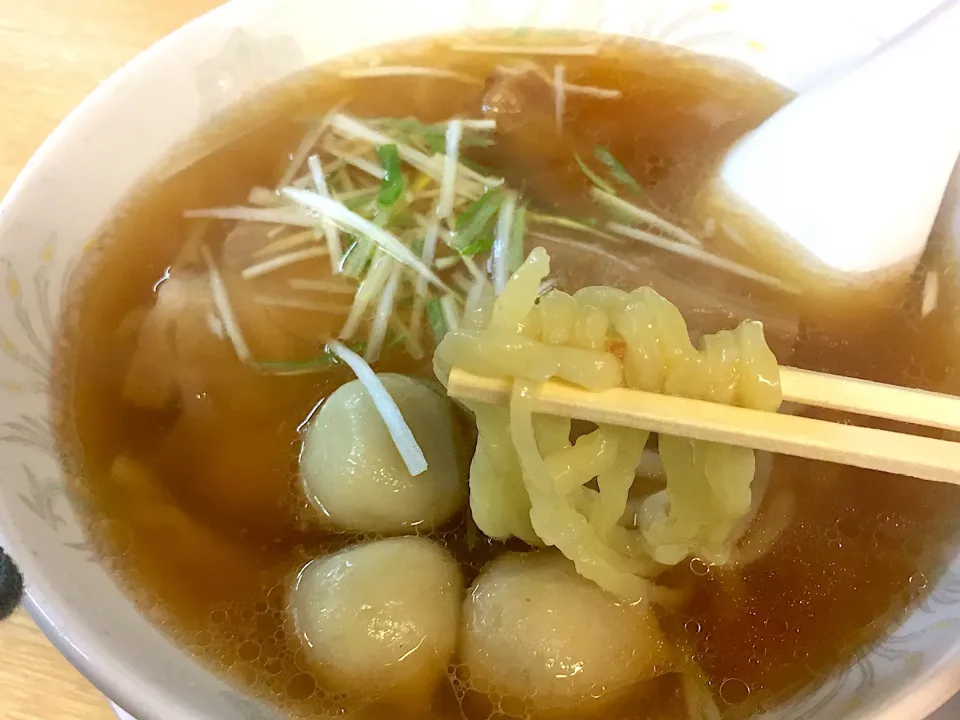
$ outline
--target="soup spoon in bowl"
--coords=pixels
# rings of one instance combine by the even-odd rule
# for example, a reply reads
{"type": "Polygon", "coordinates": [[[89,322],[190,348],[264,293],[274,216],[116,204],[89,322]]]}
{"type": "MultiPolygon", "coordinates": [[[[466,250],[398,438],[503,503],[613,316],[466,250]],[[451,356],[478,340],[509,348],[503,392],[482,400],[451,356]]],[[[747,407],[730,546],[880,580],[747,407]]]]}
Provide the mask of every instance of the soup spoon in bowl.
{"type": "Polygon", "coordinates": [[[730,241],[761,262],[778,255],[774,273],[808,287],[831,288],[830,299],[843,298],[842,293],[886,285],[900,286],[912,274],[923,252],[960,148],[960,97],[953,85],[960,62],[960,0],[949,0],[848,71],[802,93],[731,148],[706,196],[707,211],[730,241]]]}

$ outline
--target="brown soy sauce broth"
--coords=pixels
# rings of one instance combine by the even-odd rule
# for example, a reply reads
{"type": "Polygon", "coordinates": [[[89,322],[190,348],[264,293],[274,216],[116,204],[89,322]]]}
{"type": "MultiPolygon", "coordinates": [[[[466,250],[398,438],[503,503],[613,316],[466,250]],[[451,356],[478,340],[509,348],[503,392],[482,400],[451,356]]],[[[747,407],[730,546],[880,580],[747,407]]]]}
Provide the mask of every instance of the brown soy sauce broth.
{"type": "MultiPolygon", "coordinates": [[[[189,652],[298,718],[358,709],[356,701],[321,686],[286,616],[287,591],[304,563],[357,541],[316,526],[296,482],[300,426],[316,405],[351,376],[341,368],[303,377],[264,377],[226,358],[197,368],[200,376],[227,388],[207,403],[209,412],[184,426],[182,408],[160,412],[136,409],[122,399],[135,333],[120,331],[132,311],[152,303],[154,288],[190,233],[183,209],[243,203],[252,185],[275,186],[289,155],[318,113],[347,98],[349,112],[366,116],[414,116],[424,121],[478,115],[490,100],[491,80],[484,87],[426,78],[342,80],[325,67],[269,93],[204,131],[136,192],[94,245],[62,328],[61,444],[99,554],[147,615],[189,652]],[[203,147],[220,147],[183,171],[170,171],[203,147]]],[[[747,717],[830,672],[879,636],[935,579],[952,546],[960,495],[953,487],[781,457],[774,464],[772,482],[792,489],[796,503],[792,523],[768,555],[736,577],[694,561],[668,572],[665,582],[689,590],[690,601],[679,610],[660,612],[662,625],[704,670],[727,718],[747,717]]],[[[736,67],[648,44],[622,41],[607,43],[597,57],[563,57],[568,82],[623,90],[618,101],[569,94],[562,136],[553,131],[552,105],[544,111],[543,88],[506,85],[499,108],[497,144],[473,159],[502,173],[537,204],[581,212],[588,184],[572,160],[572,152],[604,145],[620,160],[668,216],[684,224],[691,196],[730,144],[781,105],[789,93],[736,67]]],[[[801,307],[714,273],[706,274],[645,249],[619,246],[602,255],[581,258],[550,247],[561,286],[661,283],[668,298],[699,284],[729,301],[769,312],[768,333],[780,317],[800,331],[773,345],[781,362],[936,389],[946,370],[916,330],[916,298],[910,297],[870,310],[871,321],[850,323],[848,317],[810,317],[801,307]]],[[[481,78],[494,78],[497,65],[531,59],[459,53],[439,43],[388,51],[384,64],[444,66],[481,78]]],[[[483,718],[525,712],[471,692],[454,668],[433,709],[436,718],[483,718]]],[[[685,718],[675,675],[645,684],[616,718],[685,718]]],[[[468,583],[501,546],[475,538],[462,515],[436,535],[460,560],[468,583]]],[[[377,370],[430,375],[430,363],[416,363],[394,348],[377,366],[377,370]]],[[[692,326],[722,322],[726,306],[709,310],[711,295],[688,318],[692,326]]],[[[363,716],[396,717],[397,710],[372,707],[363,716]]],[[[211,237],[222,239],[229,226],[223,223],[211,237]]]]}

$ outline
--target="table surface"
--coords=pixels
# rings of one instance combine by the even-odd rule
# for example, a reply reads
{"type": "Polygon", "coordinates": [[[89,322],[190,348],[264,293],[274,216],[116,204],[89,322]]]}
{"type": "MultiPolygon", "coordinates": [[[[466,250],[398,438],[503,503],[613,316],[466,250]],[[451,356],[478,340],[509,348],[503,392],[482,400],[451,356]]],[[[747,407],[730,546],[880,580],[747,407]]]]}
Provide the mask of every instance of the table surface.
{"type": "MultiPolygon", "coordinates": [[[[97,84],[134,55],[185,22],[221,3],[217,0],[87,0],[81,3],[74,0],[0,0],[0,197],[46,136],[97,84]]],[[[24,612],[20,611],[0,625],[0,716],[6,720],[115,720],[103,697],[58,654],[24,612]]],[[[960,706],[951,704],[942,720],[960,717],[960,706]]]]}
{"type": "MultiPolygon", "coordinates": [[[[215,0],[73,0],[0,0],[0,197],[46,136],[97,84],[141,50],[189,20],[221,3],[215,0]]],[[[116,720],[102,696],[59,655],[22,610],[0,625],[0,718],[7,720],[116,720]]]]}

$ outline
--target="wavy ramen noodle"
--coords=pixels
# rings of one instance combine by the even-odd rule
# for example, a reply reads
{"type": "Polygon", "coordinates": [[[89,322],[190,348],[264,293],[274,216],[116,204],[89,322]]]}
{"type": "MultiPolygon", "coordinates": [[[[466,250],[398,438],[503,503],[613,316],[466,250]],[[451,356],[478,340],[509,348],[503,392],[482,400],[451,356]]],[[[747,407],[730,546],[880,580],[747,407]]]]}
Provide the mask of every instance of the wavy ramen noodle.
{"type": "Polygon", "coordinates": [[[736,329],[702,337],[700,350],[691,344],[685,322],[675,307],[648,287],[629,293],[606,287],[586,287],[572,296],[554,289],[537,298],[541,283],[549,273],[549,256],[540,248],[534,250],[494,302],[488,298],[470,313],[462,328],[445,336],[434,357],[439,378],[455,366],[479,374],[511,379],[514,387],[509,409],[467,403],[477,419],[479,439],[470,474],[470,503],[475,522],[485,534],[502,540],[513,535],[530,543],[556,547],[575,564],[578,572],[624,600],[637,600],[657,594],[647,579],[658,574],[657,565],[674,565],[694,555],[720,565],[732,561],[747,520],[761,499],[751,490],[755,472],[754,452],[750,449],[661,435],[658,445],[666,476],[666,488],[639,500],[638,528],[624,527],[636,473],[649,433],[604,424],[571,442],[571,420],[533,414],[526,398],[537,382],[558,378],[595,391],[622,386],[775,412],[781,401],[777,361],[766,345],[760,323],[746,321],[736,329]]]}

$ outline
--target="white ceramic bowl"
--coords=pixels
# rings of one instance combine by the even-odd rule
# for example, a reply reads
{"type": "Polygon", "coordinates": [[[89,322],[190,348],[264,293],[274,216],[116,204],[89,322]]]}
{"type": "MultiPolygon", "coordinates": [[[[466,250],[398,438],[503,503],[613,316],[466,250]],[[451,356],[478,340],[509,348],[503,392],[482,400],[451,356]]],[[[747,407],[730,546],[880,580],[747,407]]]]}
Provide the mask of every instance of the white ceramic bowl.
{"type": "MultiPolygon", "coordinates": [[[[304,68],[356,50],[411,37],[455,32],[463,29],[520,26],[591,30],[641,36],[737,59],[789,86],[799,89],[834,68],[860,57],[930,7],[935,0],[908,0],[892,6],[855,0],[748,0],[724,2],[701,0],[405,0],[396,3],[379,0],[235,0],[170,36],[117,73],[64,122],[32,159],[0,207],[0,540],[21,566],[28,584],[28,606],[41,627],[68,658],[102,690],[140,720],[273,718],[280,714],[244,697],[182,653],[133,608],[92,554],[66,494],[52,434],[48,374],[56,321],[69,273],[81,257],[84,246],[135,182],[163,160],[172,148],[224,108],[304,68]]],[[[956,560],[926,601],[875,650],[824,685],[769,716],[778,720],[919,720],[960,688],[960,560],[956,560]]]]}

